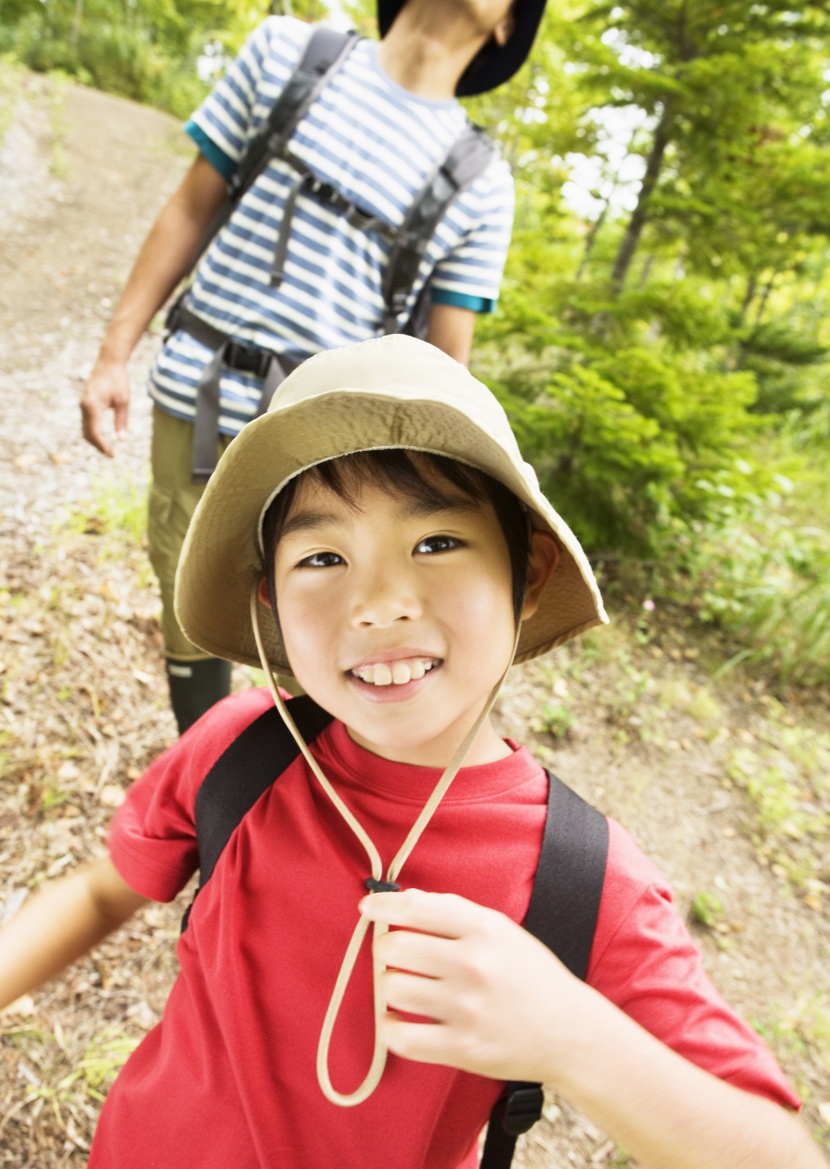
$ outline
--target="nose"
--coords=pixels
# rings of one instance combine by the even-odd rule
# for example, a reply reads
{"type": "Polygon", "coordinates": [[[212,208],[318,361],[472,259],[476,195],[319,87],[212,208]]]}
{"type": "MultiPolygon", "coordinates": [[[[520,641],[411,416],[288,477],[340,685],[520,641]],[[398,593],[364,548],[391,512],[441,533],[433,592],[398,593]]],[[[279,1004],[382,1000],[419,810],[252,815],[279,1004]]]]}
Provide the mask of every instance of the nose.
{"type": "Polygon", "coordinates": [[[399,621],[414,620],[421,616],[423,607],[411,573],[406,566],[385,561],[360,574],[360,579],[354,582],[355,591],[352,608],[352,621],[355,626],[375,626],[381,628],[389,626],[399,621]]]}

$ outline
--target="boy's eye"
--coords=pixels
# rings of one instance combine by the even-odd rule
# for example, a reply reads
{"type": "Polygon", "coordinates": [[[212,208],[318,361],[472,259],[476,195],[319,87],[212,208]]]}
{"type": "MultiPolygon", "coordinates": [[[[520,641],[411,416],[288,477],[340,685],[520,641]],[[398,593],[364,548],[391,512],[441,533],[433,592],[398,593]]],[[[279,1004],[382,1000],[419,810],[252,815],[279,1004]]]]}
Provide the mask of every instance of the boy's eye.
{"type": "Polygon", "coordinates": [[[326,568],[338,565],[342,563],[342,557],[333,552],[319,552],[306,557],[298,562],[298,567],[326,568]]]}
{"type": "Polygon", "coordinates": [[[425,538],[418,543],[415,548],[415,553],[427,553],[431,554],[445,552],[457,548],[461,546],[461,541],[455,538],[443,535],[436,535],[425,538]]]}

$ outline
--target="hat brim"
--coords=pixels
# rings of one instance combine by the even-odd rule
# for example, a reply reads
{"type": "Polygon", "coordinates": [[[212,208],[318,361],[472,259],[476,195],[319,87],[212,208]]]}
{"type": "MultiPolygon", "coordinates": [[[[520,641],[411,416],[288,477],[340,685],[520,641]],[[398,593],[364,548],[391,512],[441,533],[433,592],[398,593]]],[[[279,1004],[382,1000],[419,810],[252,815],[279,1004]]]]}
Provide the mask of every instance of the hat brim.
{"type": "MultiPolygon", "coordinates": [[[[338,387],[270,411],[247,426],[227,448],[197,508],[183,548],[176,579],[176,613],[184,631],[193,643],[212,655],[258,667],[260,662],[249,613],[251,591],[263,575],[259,533],[264,510],[285,483],[308,467],[354,451],[395,448],[441,454],[483,470],[506,485],[530,510],[533,525],[551,531],[561,547],[561,558],[533,617],[523,623],[515,661],[532,658],[607,620],[595,579],[577,539],[538,489],[534,472],[463,411],[429,397],[402,399],[392,387],[388,393],[338,387]]],[[[293,673],[274,620],[262,621],[267,657],[278,674],[293,673]]]]}
{"type": "MultiPolygon", "coordinates": [[[[473,96],[492,90],[510,79],[524,63],[531,51],[546,4],[546,0],[517,0],[514,9],[516,26],[509,40],[502,46],[492,43],[486,45],[476,56],[462,75],[456,88],[456,96],[461,97],[473,96]]],[[[377,18],[380,36],[384,37],[407,0],[377,0],[377,18]]]]}

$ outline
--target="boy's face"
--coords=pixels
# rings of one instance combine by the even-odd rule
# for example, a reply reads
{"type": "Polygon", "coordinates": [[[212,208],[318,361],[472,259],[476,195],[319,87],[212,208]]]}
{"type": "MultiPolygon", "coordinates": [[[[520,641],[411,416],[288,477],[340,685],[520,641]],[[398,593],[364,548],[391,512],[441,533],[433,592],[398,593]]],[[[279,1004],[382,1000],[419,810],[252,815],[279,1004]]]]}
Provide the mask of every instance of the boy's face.
{"type": "MultiPolygon", "coordinates": [[[[354,492],[351,504],[311,477],[300,483],[276,549],[275,578],[280,626],[293,672],[312,698],[346,725],[353,739],[378,755],[398,761],[438,767],[447,766],[509,662],[514,636],[511,568],[507,546],[492,503],[472,500],[448,483],[435,479],[445,500],[434,506],[366,482],[354,492]]],[[[471,764],[493,761],[510,753],[487,720],[464,762],[471,764]]]]}

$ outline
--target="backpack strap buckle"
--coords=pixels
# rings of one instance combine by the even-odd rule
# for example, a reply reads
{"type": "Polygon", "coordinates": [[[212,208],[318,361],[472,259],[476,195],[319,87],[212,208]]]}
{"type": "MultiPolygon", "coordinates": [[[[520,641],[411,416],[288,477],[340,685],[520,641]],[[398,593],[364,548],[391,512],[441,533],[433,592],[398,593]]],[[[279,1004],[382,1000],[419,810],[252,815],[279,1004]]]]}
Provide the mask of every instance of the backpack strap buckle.
{"type": "Polygon", "coordinates": [[[506,1133],[517,1136],[529,1130],[541,1118],[544,1099],[542,1087],[539,1083],[517,1082],[507,1085],[506,1091],[498,1107],[498,1113],[501,1124],[506,1133]]]}
{"type": "Polygon", "coordinates": [[[365,879],[364,884],[370,893],[387,892],[395,892],[400,891],[401,887],[398,883],[380,880],[370,877],[365,879]]]}

